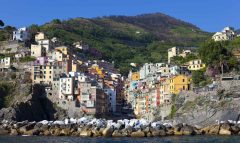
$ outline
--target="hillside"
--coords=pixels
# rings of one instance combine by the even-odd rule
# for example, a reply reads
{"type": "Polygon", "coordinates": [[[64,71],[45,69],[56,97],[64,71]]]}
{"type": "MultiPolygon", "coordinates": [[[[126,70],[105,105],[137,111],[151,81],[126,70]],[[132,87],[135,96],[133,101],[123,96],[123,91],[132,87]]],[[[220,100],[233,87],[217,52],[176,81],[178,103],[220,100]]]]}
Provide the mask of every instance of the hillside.
{"type": "Polygon", "coordinates": [[[211,36],[211,34],[203,31],[197,27],[191,24],[174,18],[160,13],[148,14],[136,16],[115,16],[95,18],[90,19],[82,18],[78,18],[61,21],[56,19],[39,27],[35,25],[31,26],[31,31],[43,31],[47,34],[49,38],[56,37],[65,42],[65,44],[71,44],[76,41],[83,41],[101,52],[103,56],[102,58],[106,60],[115,62],[116,67],[120,69],[122,73],[126,74],[129,70],[129,63],[132,62],[142,63],[147,62],[162,62],[167,60],[167,49],[173,46],[197,46],[211,36]]]}

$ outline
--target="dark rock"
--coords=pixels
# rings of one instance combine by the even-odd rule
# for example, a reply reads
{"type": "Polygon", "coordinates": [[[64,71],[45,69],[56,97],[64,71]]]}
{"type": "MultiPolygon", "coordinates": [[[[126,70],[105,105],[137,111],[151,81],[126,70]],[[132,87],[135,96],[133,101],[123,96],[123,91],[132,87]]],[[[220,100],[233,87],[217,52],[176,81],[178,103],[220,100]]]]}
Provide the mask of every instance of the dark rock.
{"type": "Polygon", "coordinates": [[[238,134],[238,133],[240,130],[240,128],[236,125],[232,126],[231,127],[230,132],[231,130],[232,134],[238,134]]]}

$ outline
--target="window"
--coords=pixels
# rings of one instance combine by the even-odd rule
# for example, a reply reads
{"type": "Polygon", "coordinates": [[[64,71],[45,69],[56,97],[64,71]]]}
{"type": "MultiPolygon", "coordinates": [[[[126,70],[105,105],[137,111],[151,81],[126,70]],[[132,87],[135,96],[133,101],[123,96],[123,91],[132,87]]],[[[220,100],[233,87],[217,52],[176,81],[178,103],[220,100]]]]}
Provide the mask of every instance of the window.
{"type": "Polygon", "coordinates": [[[185,86],[183,86],[183,90],[185,90],[185,86]]]}
{"type": "Polygon", "coordinates": [[[48,77],[51,78],[51,76],[48,77]]]}
{"type": "Polygon", "coordinates": [[[185,79],[181,80],[184,82],[185,82],[185,79]]]}

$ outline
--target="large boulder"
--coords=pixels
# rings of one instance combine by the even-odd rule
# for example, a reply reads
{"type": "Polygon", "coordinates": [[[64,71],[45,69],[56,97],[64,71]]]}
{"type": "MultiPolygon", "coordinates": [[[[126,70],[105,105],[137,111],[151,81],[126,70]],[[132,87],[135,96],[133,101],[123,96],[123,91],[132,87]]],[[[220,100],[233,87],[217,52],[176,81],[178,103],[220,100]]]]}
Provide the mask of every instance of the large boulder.
{"type": "Polygon", "coordinates": [[[84,130],[80,132],[80,136],[87,137],[91,137],[92,136],[92,132],[89,130],[84,130]]]}
{"type": "Polygon", "coordinates": [[[174,128],[173,127],[170,127],[166,128],[166,135],[170,135],[168,136],[174,135],[174,128]]]}
{"type": "Polygon", "coordinates": [[[213,135],[217,135],[218,134],[220,129],[220,125],[211,125],[213,126],[208,126],[201,129],[202,134],[213,135]]]}
{"type": "Polygon", "coordinates": [[[230,132],[231,130],[232,134],[238,134],[238,133],[240,130],[240,128],[236,125],[232,126],[231,127],[230,132]]]}
{"type": "Polygon", "coordinates": [[[92,128],[92,133],[94,137],[98,137],[102,135],[102,132],[100,132],[100,128],[99,130],[96,126],[93,130],[92,128]]]}
{"type": "Polygon", "coordinates": [[[144,132],[139,130],[140,131],[133,132],[131,133],[131,137],[145,137],[145,133],[144,132]]]}
{"type": "Polygon", "coordinates": [[[113,134],[112,132],[112,137],[126,137],[128,135],[125,133],[123,133],[118,130],[114,130],[113,134]]]}
{"type": "Polygon", "coordinates": [[[104,137],[108,137],[112,136],[113,131],[114,131],[112,126],[107,126],[103,131],[102,133],[104,137]]]}
{"type": "Polygon", "coordinates": [[[15,129],[11,129],[10,134],[10,135],[15,136],[19,135],[18,134],[17,130],[15,129]]]}
{"type": "Polygon", "coordinates": [[[195,133],[195,132],[192,126],[185,125],[187,126],[183,126],[181,129],[183,135],[194,135],[195,133]]]}
{"type": "Polygon", "coordinates": [[[0,127],[0,135],[8,135],[9,132],[7,132],[9,131],[4,128],[0,127]]]}

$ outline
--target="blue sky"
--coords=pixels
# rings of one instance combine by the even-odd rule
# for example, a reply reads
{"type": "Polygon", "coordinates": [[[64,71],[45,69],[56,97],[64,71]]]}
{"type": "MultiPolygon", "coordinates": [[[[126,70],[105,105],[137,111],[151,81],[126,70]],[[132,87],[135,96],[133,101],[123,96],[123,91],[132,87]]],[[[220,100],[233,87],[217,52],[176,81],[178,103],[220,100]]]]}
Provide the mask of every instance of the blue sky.
{"type": "Polygon", "coordinates": [[[139,14],[161,12],[182,20],[192,23],[197,26],[206,31],[212,31],[212,32],[221,30],[224,26],[232,26],[236,28],[240,28],[240,0],[0,0],[0,18],[4,21],[6,25],[12,25],[18,27],[27,26],[32,24],[36,24],[40,25],[46,22],[50,21],[55,18],[64,19],[79,17],[91,18],[93,17],[115,15],[135,15],[139,14]]]}

